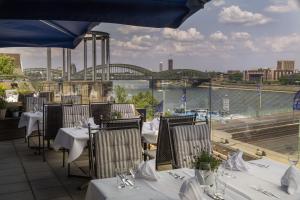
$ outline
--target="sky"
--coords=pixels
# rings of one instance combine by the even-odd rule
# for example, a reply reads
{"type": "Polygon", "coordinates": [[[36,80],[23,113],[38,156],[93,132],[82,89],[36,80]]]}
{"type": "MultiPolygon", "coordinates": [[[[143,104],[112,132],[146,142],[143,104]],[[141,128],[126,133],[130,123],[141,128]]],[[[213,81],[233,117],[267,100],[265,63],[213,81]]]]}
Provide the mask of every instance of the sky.
{"type": "MultiPolygon", "coordinates": [[[[220,71],[254,69],[260,67],[271,68],[275,68],[277,60],[287,59],[296,61],[296,67],[300,70],[300,8],[297,0],[213,0],[206,4],[204,8],[193,15],[178,28],[174,29],[165,28],[161,29],[102,23],[94,29],[110,33],[111,39],[111,63],[121,63],[132,64],[147,68],[156,71],[159,69],[159,63],[162,61],[165,69],[167,66],[167,60],[170,58],[174,59],[174,68],[186,68],[195,69],[203,71],[220,71]]],[[[46,67],[46,48],[1,48],[0,52],[15,53],[21,53],[22,66],[25,68],[34,67],[46,67]]],[[[81,44],[74,50],[72,50],[72,61],[79,69],[83,69],[83,44],[81,44]]],[[[55,68],[62,65],[62,49],[52,49],[52,64],[55,68]]],[[[91,54],[88,54],[88,65],[91,66],[91,54]]],[[[91,53],[91,43],[88,48],[91,53]]],[[[99,45],[99,55],[100,53],[100,43],[99,45]]],[[[101,63],[98,58],[98,63],[101,63]]]]}

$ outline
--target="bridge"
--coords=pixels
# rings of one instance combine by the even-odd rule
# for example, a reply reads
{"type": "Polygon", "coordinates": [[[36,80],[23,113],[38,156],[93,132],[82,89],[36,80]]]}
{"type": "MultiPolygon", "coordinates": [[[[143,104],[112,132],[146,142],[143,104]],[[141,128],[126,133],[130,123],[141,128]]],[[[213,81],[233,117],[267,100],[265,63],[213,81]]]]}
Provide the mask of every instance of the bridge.
{"type": "MultiPolygon", "coordinates": [[[[209,80],[209,77],[207,73],[196,70],[188,69],[180,69],[168,70],[160,72],[153,72],[150,70],[139,66],[127,64],[110,64],[109,71],[109,80],[150,80],[182,80],[197,81],[204,82],[209,80]]],[[[29,68],[24,70],[25,75],[31,80],[42,80],[40,81],[46,80],[46,76],[47,70],[46,68],[29,68]]],[[[83,70],[76,72],[72,73],[71,80],[85,80],[89,81],[92,80],[93,72],[92,68],[87,68],[86,72],[83,70]]],[[[103,74],[108,74],[104,72],[107,70],[106,66],[98,65],[100,66],[96,66],[96,80],[104,80],[103,74]]],[[[62,70],[56,69],[51,69],[51,74],[52,80],[62,80],[62,70]]]]}

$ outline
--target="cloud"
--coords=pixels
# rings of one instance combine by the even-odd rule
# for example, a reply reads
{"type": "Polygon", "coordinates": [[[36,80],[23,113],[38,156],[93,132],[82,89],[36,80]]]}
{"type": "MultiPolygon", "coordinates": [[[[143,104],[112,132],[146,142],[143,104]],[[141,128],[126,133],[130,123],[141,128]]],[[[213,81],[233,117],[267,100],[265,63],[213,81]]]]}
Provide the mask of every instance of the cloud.
{"type": "Polygon", "coordinates": [[[245,32],[232,32],[231,34],[231,38],[234,40],[243,40],[251,38],[251,35],[249,33],[245,32]]]}
{"type": "Polygon", "coordinates": [[[219,15],[219,21],[222,23],[226,23],[241,24],[249,26],[256,25],[260,25],[265,24],[271,21],[271,19],[259,13],[253,13],[249,11],[245,11],[240,9],[240,7],[234,5],[232,6],[223,8],[219,15]]]}
{"type": "Polygon", "coordinates": [[[118,31],[124,34],[130,34],[147,33],[151,33],[158,32],[162,29],[156,28],[140,27],[137,26],[123,25],[118,28],[118,31]]]}
{"type": "Polygon", "coordinates": [[[210,35],[210,39],[214,41],[225,41],[229,38],[220,31],[218,31],[210,35]]]}
{"type": "Polygon", "coordinates": [[[253,41],[249,40],[247,40],[246,42],[245,40],[244,47],[245,47],[249,49],[254,52],[258,52],[259,51],[259,47],[258,49],[254,44],[253,41]]]}
{"type": "Polygon", "coordinates": [[[188,42],[192,42],[196,40],[200,40],[204,39],[204,36],[195,28],[191,28],[185,31],[183,30],[175,29],[165,28],[162,33],[164,38],[173,40],[177,41],[188,42]]]}
{"type": "Polygon", "coordinates": [[[124,49],[124,50],[128,50],[139,51],[149,50],[150,48],[153,44],[153,42],[155,39],[149,35],[138,36],[134,35],[131,39],[132,40],[127,41],[123,41],[112,39],[111,41],[113,46],[120,47],[124,49]]]}
{"type": "Polygon", "coordinates": [[[212,4],[217,7],[221,6],[225,4],[225,0],[215,0],[211,2],[213,3],[212,4]]]}
{"type": "Polygon", "coordinates": [[[276,1],[276,2],[265,9],[266,11],[276,13],[285,13],[299,10],[299,4],[298,0],[287,0],[285,1],[280,2],[276,1]]]}
{"type": "Polygon", "coordinates": [[[267,47],[268,47],[274,52],[279,52],[290,51],[299,50],[300,40],[300,34],[298,33],[294,33],[289,35],[284,36],[270,37],[265,39],[265,43],[267,47]]]}

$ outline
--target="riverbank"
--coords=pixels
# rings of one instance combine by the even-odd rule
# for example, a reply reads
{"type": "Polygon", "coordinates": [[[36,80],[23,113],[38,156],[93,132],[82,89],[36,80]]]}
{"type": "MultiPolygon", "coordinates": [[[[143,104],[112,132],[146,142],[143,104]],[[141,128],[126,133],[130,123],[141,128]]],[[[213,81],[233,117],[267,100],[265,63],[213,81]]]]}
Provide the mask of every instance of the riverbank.
{"type": "MultiPolygon", "coordinates": [[[[281,85],[263,85],[262,87],[262,91],[286,93],[294,93],[299,91],[300,90],[300,86],[295,86],[287,85],[289,86],[281,85]]],[[[214,83],[212,84],[213,88],[220,88],[236,90],[242,90],[257,91],[257,85],[251,84],[241,84],[237,85],[229,84],[224,84],[214,83]]],[[[199,88],[207,88],[210,86],[208,85],[200,85],[199,88]]]]}

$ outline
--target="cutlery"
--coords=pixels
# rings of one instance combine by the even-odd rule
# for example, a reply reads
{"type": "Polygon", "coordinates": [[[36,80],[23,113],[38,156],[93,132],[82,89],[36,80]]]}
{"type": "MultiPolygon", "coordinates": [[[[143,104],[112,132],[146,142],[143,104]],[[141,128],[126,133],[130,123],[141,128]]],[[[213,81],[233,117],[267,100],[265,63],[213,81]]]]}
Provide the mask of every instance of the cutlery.
{"type": "Polygon", "coordinates": [[[258,166],[258,167],[267,168],[269,167],[269,165],[259,164],[259,163],[247,162],[250,164],[258,166]]]}
{"type": "Polygon", "coordinates": [[[173,173],[169,171],[168,173],[173,177],[176,179],[178,179],[182,180],[186,177],[185,176],[181,176],[175,173],[173,173]]]}
{"type": "Polygon", "coordinates": [[[260,188],[253,186],[251,186],[251,188],[266,195],[270,197],[273,197],[279,199],[281,198],[277,196],[270,192],[259,187],[260,188]]]}

